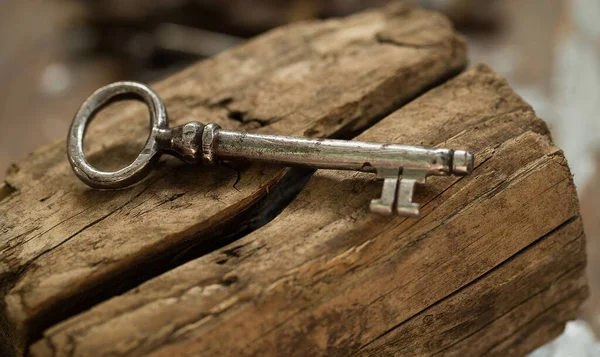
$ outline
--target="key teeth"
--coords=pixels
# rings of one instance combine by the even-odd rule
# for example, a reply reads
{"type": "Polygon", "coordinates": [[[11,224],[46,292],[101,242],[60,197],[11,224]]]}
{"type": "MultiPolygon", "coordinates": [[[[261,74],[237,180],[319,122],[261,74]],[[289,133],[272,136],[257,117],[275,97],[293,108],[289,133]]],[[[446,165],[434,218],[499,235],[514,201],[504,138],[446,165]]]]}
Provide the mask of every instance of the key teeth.
{"type": "MultiPolygon", "coordinates": [[[[396,207],[396,211],[397,215],[402,216],[414,218],[420,218],[420,204],[418,203],[412,202],[411,205],[400,205],[396,207]]],[[[370,203],[370,211],[374,213],[387,216],[390,216],[394,214],[393,206],[385,203],[380,199],[373,199],[370,203]]]]}
{"type": "Polygon", "coordinates": [[[399,170],[380,170],[377,177],[384,178],[384,182],[381,197],[378,199],[373,199],[370,204],[370,208],[371,212],[384,215],[391,215],[395,212],[400,216],[415,218],[420,218],[420,204],[412,201],[417,182],[418,183],[425,183],[427,172],[414,170],[404,170],[401,177],[399,175],[399,170]]]}
{"type": "Polygon", "coordinates": [[[400,216],[404,216],[414,218],[420,218],[420,205],[421,204],[413,202],[412,201],[410,205],[398,205],[397,208],[397,214],[400,216]]]}
{"type": "Polygon", "coordinates": [[[399,169],[382,169],[377,172],[379,178],[383,178],[384,179],[381,196],[379,199],[372,200],[370,204],[370,210],[372,212],[384,215],[392,215],[394,211],[394,207],[398,190],[398,183],[399,169]]]}
{"type": "Polygon", "coordinates": [[[393,213],[393,205],[385,204],[382,199],[372,199],[370,203],[370,211],[374,213],[382,215],[391,216],[393,213]]]}

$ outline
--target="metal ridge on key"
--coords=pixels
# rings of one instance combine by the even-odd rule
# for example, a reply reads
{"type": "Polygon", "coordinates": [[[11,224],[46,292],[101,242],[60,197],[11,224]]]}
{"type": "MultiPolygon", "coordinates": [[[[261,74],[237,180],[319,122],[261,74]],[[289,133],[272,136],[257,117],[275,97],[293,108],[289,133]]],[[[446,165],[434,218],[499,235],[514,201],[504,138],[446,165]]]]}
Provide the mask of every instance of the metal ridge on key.
{"type": "Polygon", "coordinates": [[[163,153],[172,154],[187,162],[194,163],[200,162],[211,164],[233,160],[248,160],[319,169],[351,170],[376,173],[384,182],[381,197],[371,201],[370,208],[372,212],[389,215],[395,212],[401,216],[419,217],[420,205],[412,201],[416,184],[424,184],[428,176],[467,175],[472,172],[474,158],[471,152],[460,150],[341,140],[308,138],[248,133],[224,130],[214,123],[205,124],[193,122],[169,129],[165,106],[159,96],[145,85],[134,82],[117,82],[101,88],[95,92],[82,104],[72,123],[67,141],[67,150],[70,163],[76,175],[89,186],[102,189],[127,187],[143,179],[151,168],[151,163],[163,153]],[[83,140],[87,126],[97,112],[113,101],[132,98],[143,100],[150,110],[151,133],[142,151],[129,166],[114,172],[99,171],[88,163],[83,152],[83,140]]]}

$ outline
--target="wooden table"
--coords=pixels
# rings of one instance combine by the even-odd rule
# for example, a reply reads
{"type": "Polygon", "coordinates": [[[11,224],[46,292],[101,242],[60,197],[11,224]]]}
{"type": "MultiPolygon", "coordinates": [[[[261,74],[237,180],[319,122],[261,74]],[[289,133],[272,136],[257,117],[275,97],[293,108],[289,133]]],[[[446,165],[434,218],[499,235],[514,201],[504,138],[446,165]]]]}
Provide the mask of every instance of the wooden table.
{"type": "MultiPolygon", "coordinates": [[[[369,214],[368,203],[381,189],[372,174],[318,170],[289,205],[273,193],[284,196],[307,177],[307,172],[259,164],[218,167],[189,166],[165,157],[151,176],[139,185],[120,191],[96,191],[85,187],[73,174],[66,159],[64,141],[43,147],[12,168],[0,188],[0,290],[4,355],[57,356],[464,356],[521,356],[558,335],[567,320],[574,318],[586,294],[584,238],[576,193],[563,153],[553,144],[543,120],[486,65],[465,71],[466,46],[443,15],[399,4],[337,20],[306,22],[282,27],[152,85],[165,100],[173,125],[193,120],[212,121],[227,129],[317,137],[354,137],[360,140],[461,148],[476,152],[476,167],[471,177],[433,177],[417,196],[424,216],[419,220],[369,214]],[[282,210],[272,221],[256,230],[256,220],[282,210]]],[[[108,109],[88,135],[88,154],[99,167],[120,167],[145,139],[144,109],[134,105],[108,109]]]]}

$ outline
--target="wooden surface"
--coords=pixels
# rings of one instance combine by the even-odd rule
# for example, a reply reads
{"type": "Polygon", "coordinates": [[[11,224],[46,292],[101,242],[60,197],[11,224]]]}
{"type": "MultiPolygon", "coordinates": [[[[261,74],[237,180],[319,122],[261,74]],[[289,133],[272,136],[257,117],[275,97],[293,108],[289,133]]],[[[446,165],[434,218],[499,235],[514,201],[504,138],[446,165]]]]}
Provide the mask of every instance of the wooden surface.
{"type": "MultiPolygon", "coordinates": [[[[266,193],[274,188],[286,171],[280,168],[257,165],[233,168],[210,168],[180,164],[177,160],[162,160],[152,175],[140,185],[122,191],[102,192],[89,189],[75,178],[66,160],[64,141],[37,151],[8,171],[0,203],[0,276],[5,353],[21,354],[28,341],[39,338],[42,330],[111,296],[122,292],[175,265],[180,257],[201,252],[205,242],[225,236],[266,193]]],[[[303,23],[276,30],[211,60],[204,61],[153,86],[165,100],[173,125],[194,119],[215,122],[225,128],[293,135],[320,136],[345,136],[365,128],[419,94],[460,70],[466,62],[464,44],[454,33],[449,22],[440,15],[399,5],[393,5],[381,10],[368,12],[342,20],[303,23]]],[[[100,167],[114,167],[124,164],[145,140],[147,125],[143,120],[144,108],[132,105],[112,108],[101,114],[96,126],[90,129],[86,144],[89,158],[100,167]]]]}
{"type": "MultiPolygon", "coordinates": [[[[464,46],[443,17],[398,5],[342,20],[306,23],[279,29],[241,47],[198,65],[153,86],[165,98],[174,124],[197,118],[216,122],[226,128],[308,136],[350,136],[395,111],[356,139],[463,148],[476,151],[476,169],[469,178],[432,178],[416,197],[424,206],[421,221],[369,214],[368,200],[378,196],[381,184],[368,174],[318,170],[301,193],[273,222],[219,249],[219,243],[281,183],[286,170],[258,165],[239,167],[240,177],[230,168],[202,168],[164,159],[149,180],[126,191],[102,192],[86,189],[72,174],[64,156],[64,142],[45,147],[11,169],[5,186],[0,186],[0,262],[5,330],[18,355],[28,341],[38,340],[29,351],[32,356],[386,356],[475,355],[521,356],[557,335],[586,296],[584,239],[574,186],[562,152],[551,143],[546,126],[500,77],[483,65],[467,71],[399,109],[404,103],[458,71],[465,63],[464,46]]],[[[96,158],[109,153],[113,158],[97,164],[114,168],[143,141],[146,124],[138,119],[144,110],[134,105],[108,111],[90,134],[89,153],[96,158]]]]}
{"type": "Polygon", "coordinates": [[[32,356],[349,356],[414,356],[451,355],[521,356],[560,333],[565,321],[575,317],[578,306],[586,296],[584,239],[574,187],[562,153],[552,145],[545,125],[505,82],[486,67],[477,67],[424,95],[375,125],[356,139],[461,147],[476,151],[477,162],[473,176],[462,178],[433,178],[417,199],[425,204],[421,221],[370,215],[365,205],[380,189],[369,175],[358,173],[318,171],[296,200],[269,224],[230,245],[196,259],[46,331],[43,339],[32,347],[32,356]]]}

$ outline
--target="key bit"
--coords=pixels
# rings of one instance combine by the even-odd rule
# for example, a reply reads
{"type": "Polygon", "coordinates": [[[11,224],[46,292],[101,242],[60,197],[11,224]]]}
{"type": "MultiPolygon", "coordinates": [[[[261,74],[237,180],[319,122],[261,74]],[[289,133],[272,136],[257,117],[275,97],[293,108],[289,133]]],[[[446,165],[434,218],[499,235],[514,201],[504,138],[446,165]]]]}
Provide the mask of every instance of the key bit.
{"type": "Polygon", "coordinates": [[[427,173],[422,171],[405,169],[402,173],[399,190],[397,198],[396,208],[399,215],[417,218],[420,216],[420,204],[413,202],[413,197],[417,184],[425,184],[427,173]]]}
{"type": "Polygon", "coordinates": [[[370,206],[372,212],[389,215],[395,213],[403,216],[418,217],[420,205],[412,201],[416,185],[425,183],[426,178],[431,175],[469,175],[473,168],[473,155],[468,151],[400,145],[395,144],[280,136],[248,133],[224,130],[214,123],[205,124],[193,122],[169,129],[166,110],[159,96],[145,85],[134,82],[118,82],[99,89],[82,104],[72,123],[67,141],[67,152],[70,163],[76,175],[89,186],[97,188],[122,188],[133,184],[144,178],[152,167],[151,163],[162,154],[171,154],[179,157],[187,162],[215,164],[231,160],[249,160],[320,169],[352,170],[377,173],[378,178],[383,179],[383,190],[380,198],[371,201],[370,206]],[[89,164],[83,153],[83,138],[88,125],[98,111],[113,101],[132,98],[141,100],[148,106],[151,124],[151,132],[143,150],[130,165],[114,172],[100,171],[89,164]]]}
{"type": "Polygon", "coordinates": [[[382,169],[377,171],[377,178],[383,179],[383,186],[381,196],[379,199],[373,199],[370,204],[370,209],[372,212],[384,215],[390,215],[393,213],[397,195],[399,176],[400,169],[382,169]]]}
{"type": "Polygon", "coordinates": [[[399,215],[416,218],[420,217],[420,204],[413,202],[413,196],[415,192],[417,184],[425,184],[427,172],[418,170],[404,169],[400,175],[400,170],[383,169],[377,171],[377,177],[384,180],[381,198],[372,200],[370,206],[371,211],[377,213],[384,215],[390,215],[395,212],[399,215]]]}

